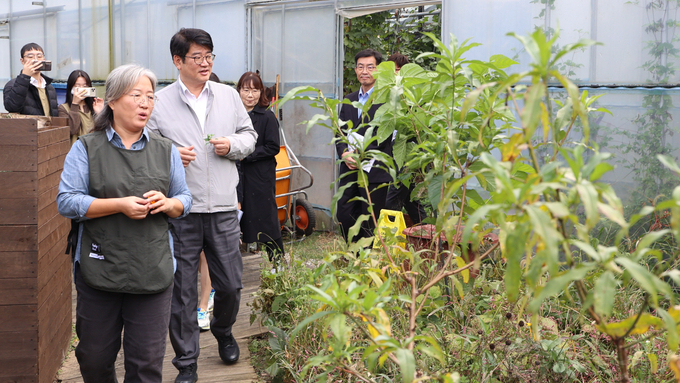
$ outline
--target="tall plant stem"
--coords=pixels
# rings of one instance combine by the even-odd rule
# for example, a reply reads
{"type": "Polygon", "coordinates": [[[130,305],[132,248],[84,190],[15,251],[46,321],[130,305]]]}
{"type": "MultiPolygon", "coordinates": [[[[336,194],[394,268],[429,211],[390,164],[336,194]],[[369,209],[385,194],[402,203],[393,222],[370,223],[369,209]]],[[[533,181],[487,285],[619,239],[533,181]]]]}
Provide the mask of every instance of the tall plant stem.
{"type": "MultiPolygon", "coordinates": [[[[451,271],[445,271],[443,270],[438,274],[429,282],[421,288],[421,291],[426,291],[434,285],[443,279],[449,276],[457,274],[473,266],[474,266],[475,262],[471,262],[463,266],[451,271]]],[[[499,242],[497,242],[482,255],[478,258],[480,261],[484,259],[490,255],[495,249],[499,247],[499,242]]]]}
{"type": "Polygon", "coordinates": [[[625,338],[615,338],[613,340],[616,347],[618,359],[618,363],[620,371],[620,383],[630,383],[630,379],[628,371],[627,351],[625,343],[625,338]]]}
{"type": "Polygon", "coordinates": [[[342,363],[342,365],[341,369],[357,378],[359,380],[366,383],[375,383],[375,381],[364,377],[362,374],[352,367],[344,363],[342,363]]]}

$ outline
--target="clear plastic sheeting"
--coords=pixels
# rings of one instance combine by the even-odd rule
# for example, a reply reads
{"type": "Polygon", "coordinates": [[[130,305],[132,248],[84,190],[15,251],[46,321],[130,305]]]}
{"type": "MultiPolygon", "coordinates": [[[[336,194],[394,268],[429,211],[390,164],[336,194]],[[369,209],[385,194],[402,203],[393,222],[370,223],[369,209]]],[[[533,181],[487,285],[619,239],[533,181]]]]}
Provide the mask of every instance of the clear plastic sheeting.
{"type": "Polygon", "coordinates": [[[332,2],[316,2],[314,6],[272,5],[252,8],[252,70],[259,69],[266,84],[271,85],[276,82],[276,74],[280,75],[281,83],[279,93],[283,94],[298,86],[313,86],[319,88],[327,97],[336,97],[336,77],[337,63],[336,32],[337,18],[332,2]]]}
{"type": "MultiPolygon", "coordinates": [[[[326,97],[338,97],[339,86],[338,63],[342,62],[338,48],[337,41],[342,38],[337,31],[340,22],[336,14],[333,2],[327,1],[309,5],[298,3],[268,4],[251,8],[251,45],[252,55],[251,70],[259,70],[266,86],[274,85],[279,74],[279,94],[283,95],[297,86],[310,86],[320,89],[326,97]]],[[[334,181],[335,167],[335,152],[331,142],[333,137],[329,130],[315,126],[307,135],[305,127],[302,123],[322,111],[311,107],[301,100],[284,104],[282,111],[283,120],[281,122],[288,143],[302,164],[310,169],[315,177],[314,184],[307,192],[310,202],[329,207],[332,193],[328,186],[334,181]]],[[[293,174],[293,185],[300,185],[306,183],[306,176],[299,174],[293,174]]]]}
{"type": "MultiPolygon", "coordinates": [[[[444,37],[448,43],[450,32],[461,42],[467,39],[484,45],[466,53],[466,59],[487,59],[494,54],[502,54],[519,61],[521,65],[511,68],[515,72],[527,69],[531,59],[517,40],[505,35],[509,32],[525,35],[532,32],[538,27],[548,31],[561,30],[557,45],[563,46],[583,38],[595,40],[604,44],[582,50],[566,56],[557,66],[560,71],[581,84],[622,85],[644,84],[653,79],[643,67],[644,63],[652,59],[648,44],[656,38],[661,40],[674,37],[673,31],[655,36],[645,31],[650,22],[661,17],[661,12],[653,16],[643,3],[596,0],[553,1],[554,9],[543,3],[524,0],[478,0],[474,2],[458,1],[445,1],[443,9],[444,17],[444,37]]],[[[680,73],[675,73],[667,81],[674,84],[680,82],[680,73]]]]}
{"type": "MultiPolygon", "coordinates": [[[[590,130],[590,138],[589,145],[598,145],[602,152],[612,153],[612,158],[608,161],[616,168],[604,176],[602,181],[611,184],[621,198],[624,206],[630,203],[636,192],[649,187],[648,183],[660,182],[658,179],[641,182],[644,176],[653,174],[657,175],[665,172],[663,165],[655,159],[657,154],[663,154],[676,158],[680,155],[680,130],[675,122],[680,118],[680,89],[642,89],[638,88],[600,89],[584,88],[580,91],[587,91],[589,97],[601,95],[594,106],[607,108],[613,114],[601,113],[592,113],[589,120],[590,130]],[[653,121],[646,117],[645,113],[656,116],[653,121]]],[[[567,138],[565,146],[573,146],[583,140],[583,126],[577,121],[567,138]]],[[[566,91],[551,89],[551,97],[560,100],[566,99],[566,91]]],[[[553,154],[538,150],[539,157],[553,154]]],[[[543,140],[542,134],[537,133],[536,140],[543,140]]],[[[656,191],[647,196],[652,200],[656,195],[656,191]]]]}
{"type": "Polygon", "coordinates": [[[38,43],[44,48],[47,58],[53,61],[53,70],[47,74],[57,81],[65,81],[73,70],[82,69],[89,73],[93,80],[104,80],[112,68],[127,63],[137,63],[153,70],[160,80],[172,81],[178,76],[169,51],[170,37],[182,27],[197,27],[207,30],[213,37],[217,57],[213,68],[222,80],[235,82],[246,69],[246,11],[243,0],[202,1],[198,0],[111,0],[113,7],[109,9],[109,0],[53,0],[45,2],[46,6],[34,5],[30,1],[18,0],[0,1],[0,87],[21,71],[20,48],[28,42],[38,43]],[[109,20],[109,11],[113,16],[111,24],[109,20]]]}

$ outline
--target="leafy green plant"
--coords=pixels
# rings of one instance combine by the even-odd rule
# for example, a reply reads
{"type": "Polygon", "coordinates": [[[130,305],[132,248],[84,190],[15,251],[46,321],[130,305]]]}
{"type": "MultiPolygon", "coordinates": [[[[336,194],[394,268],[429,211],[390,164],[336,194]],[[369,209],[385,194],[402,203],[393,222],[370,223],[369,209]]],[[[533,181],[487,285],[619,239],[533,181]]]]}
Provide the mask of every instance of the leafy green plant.
{"type": "MultiPolygon", "coordinates": [[[[289,340],[321,321],[324,346],[306,363],[298,379],[312,373],[317,381],[351,376],[365,382],[397,378],[407,383],[417,380],[460,381],[462,376],[430,365],[448,365],[440,341],[432,335],[429,318],[435,313],[456,309],[442,298],[442,291],[465,298],[475,290],[480,270],[498,250],[502,264],[502,296],[518,319],[528,315],[532,341],[517,354],[505,353],[507,358],[518,359],[525,352],[543,356],[540,363],[567,380],[587,371],[574,355],[565,351],[566,346],[582,340],[577,336],[562,337],[559,341],[541,335],[554,326],[553,336],[561,333],[548,305],[557,300],[582,322],[589,322],[615,352],[616,377],[622,382],[630,381],[628,351],[646,340],[665,335],[668,351],[677,351],[679,314],[669,280],[680,280],[680,271],[671,267],[677,260],[677,250],[665,260],[653,245],[667,235],[680,236],[680,188],[676,189],[671,200],[643,209],[627,221],[622,204],[612,188],[599,180],[613,168],[607,161],[611,156],[587,145],[590,132],[588,114],[602,112],[592,104],[598,97],[590,97],[555,68],[561,57],[595,43],[585,39],[553,51],[559,32],[549,37],[540,29],[527,36],[508,34],[521,42],[533,61],[528,71],[509,75],[503,70],[515,62],[498,54],[488,61],[466,60],[463,55],[478,44],[459,42],[452,36],[449,47],[429,34],[439,52],[421,55],[439,60],[433,72],[410,63],[395,75],[393,63],[382,63],[375,73],[376,88],[366,105],[352,104],[359,109],[370,108],[373,103],[382,103],[365,136],[375,140],[390,139],[396,129],[393,158],[383,153],[366,150],[369,139],[352,155],[357,162],[379,159],[396,178],[395,168],[405,164],[411,178],[416,172],[424,178],[418,186],[434,208],[435,239],[441,232],[446,242],[435,241],[430,250],[401,245],[400,233],[375,233],[382,250],[378,252],[368,250],[372,238],[350,243],[346,251],[330,253],[316,273],[320,277],[306,287],[320,307],[286,335],[289,340]],[[671,228],[648,233],[628,249],[630,227],[643,218],[663,209],[671,209],[671,228]],[[634,289],[641,298],[638,305],[623,316],[613,310],[622,287],[634,289]],[[601,245],[592,232],[602,221],[612,222],[613,246],[601,245]],[[556,109],[547,87],[552,81],[561,82],[568,96],[556,109]],[[578,120],[585,134],[581,144],[565,148],[565,138],[578,120]],[[535,152],[539,146],[549,147],[551,161],[540,163],[535,152]],[[543,135],[543,142],[533,142],[536,134],[543,135]]],[[[347,140],[337,113],[338,104],[350,102],[326,98],[316,88],[299,87],[288,93],[282,101],[305,100],[324,111],[307,122],[307,130],[318,124],[332,130],[338,140],[347,140]]],[[[493,370],[517,378],[493,352],[498,345],[487,342],[491,354],[482,354],[482,382],[496,379],[493,370]]],[[[374,213],[361,218],[350,230],[350,239],[364,219],[378,220],[374,213]]],[[[658,157],[672,171],[680,173],[672,158],[658,157]]],[[[359,186],[367,188],[366,175],[360,166],[357,171],[359,186]]],[[[477,302],[478,309],[485,311],[483,301],[477,302]]],[[[343,188],[334,197],[335,204],[343,188]]]]}

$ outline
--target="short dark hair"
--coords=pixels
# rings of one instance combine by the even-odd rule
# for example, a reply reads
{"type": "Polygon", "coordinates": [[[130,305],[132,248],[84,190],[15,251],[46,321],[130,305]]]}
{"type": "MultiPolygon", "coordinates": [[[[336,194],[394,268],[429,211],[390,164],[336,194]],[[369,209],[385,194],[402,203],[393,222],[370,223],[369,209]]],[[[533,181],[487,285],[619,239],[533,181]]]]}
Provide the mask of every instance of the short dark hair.
{"type": "Polygon", "coordinates": [[[247,72],[242,75],[237,84],[236,90],[240,92],[241,88],[245,86],[260,90],[260,96],[258,101],[258,105],[262,107],[266,107],[269,105],[270,101],[267,95],[266,90],[260,77],[257,73],[253,72],[247,72]]]}
{"type": "Polygon", "coordinates": [[[402,54],[398,53],[395,53],[390,56],[389,57],[387,61],[391,61],[395,63],[395,66],[400,68],[409,63],[409,61],[408,57],[402,54]]]}
{"type": "Polygon", "coordinates": [[[213,42],[209,33],[201,29],[193,28],[182,28],[171,38],[170,47],[172,57],[179,56],[182,60],[183,63],[192,43],[207,48],[212,52],[213,48],[213,42]]]}
{"type": "Polygon", "coordinates": [[[211,72],[209,79],[211,81],[217,82],[221,82],[218,76],[213,72],[211,72]]]}
{"type": "MultiPolygon", "coordinates": [[[[69,107],[72,105],[73,97],[72,90],[76,82],[80,77],[84,78],[87,87],[92,87],[92,83],[89,75],[85,71],[79,70],[74,70],[69,76],[67,81],[66,94],[66,102],[69,107]]],[[[93,103],[93,98],[88,97],[83,100],[87,106],[90,113],[94,114],[93,103]]]]}
{"type": "Polygon", "coordinates": [[[36,43],[28,43],[21,48],[21,58],[23,58],[25,53],[28,51],[35,50],[37,50],[43,53],[44,55],[44,51],[42,47],[36,43]]]}
{"type": "Polygon", "coordinates": [[[374,57],[376,61],[376,65],[378,65],[382,62],[383,58],[381,53],[372,49],[366,49],[359,52],[355,55],[355,64],[357,63],[359,58],[368,57],[374,57]]]}

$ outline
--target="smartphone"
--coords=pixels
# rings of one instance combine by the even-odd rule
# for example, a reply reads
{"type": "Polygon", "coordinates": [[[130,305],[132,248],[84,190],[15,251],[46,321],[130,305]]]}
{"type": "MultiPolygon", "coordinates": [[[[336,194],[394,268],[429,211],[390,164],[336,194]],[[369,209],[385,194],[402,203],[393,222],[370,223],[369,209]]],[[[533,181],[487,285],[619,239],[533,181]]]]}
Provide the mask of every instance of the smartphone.
{"type": "Polygon", "coordinates": [[[80,88],[76,87],[74,91],[74,93],[79,93],[85,90],[84,97],[96,97],[96,88],[92,87],[80,88]]]}
{"type": "Polygon", "coordinates": [[[51,71],[52,67],[52,62],[49,60],[44,60],[46,61],[42,61],[42,65],[36,70],[40,71],[51,71]]]}

